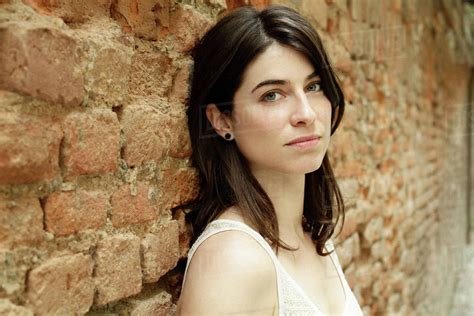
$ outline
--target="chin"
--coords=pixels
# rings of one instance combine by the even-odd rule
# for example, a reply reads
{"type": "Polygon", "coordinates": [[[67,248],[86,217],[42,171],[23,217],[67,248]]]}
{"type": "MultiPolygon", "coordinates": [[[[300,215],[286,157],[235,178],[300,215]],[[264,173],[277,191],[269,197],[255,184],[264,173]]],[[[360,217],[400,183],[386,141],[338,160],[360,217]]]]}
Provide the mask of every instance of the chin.
{"type": "Polygon", "coordinates": [[[310,169],[306,171],[305,174],[306,174],[316,171],[321,167],[321,163],[316,165],[312,168],[308,168],[310,169]]]}
{"type": "Polygon", "coordinates": [[[317,170],[321,167],[322,164],[319,160],[316,164],[314,161],[309,164],[306,165],[300,164],[298,166],[294,165],[292,166],[291,170],[286,170],[286,173],[295,174],[307,174],[313,172],[317,170]]]}

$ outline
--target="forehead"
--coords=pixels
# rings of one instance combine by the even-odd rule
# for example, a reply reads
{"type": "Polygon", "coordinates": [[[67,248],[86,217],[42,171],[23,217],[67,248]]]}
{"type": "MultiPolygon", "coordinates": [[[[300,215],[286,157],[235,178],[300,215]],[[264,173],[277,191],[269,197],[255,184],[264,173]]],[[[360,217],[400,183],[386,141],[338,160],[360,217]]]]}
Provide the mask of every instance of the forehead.
{"type": "Polygon", "coordinates": [[[296,80],[303,80],[306,76],[315,71],[315,68],[306,56],[302,53],[289,46],[279,44],[275,42],[270,45],[266,50],[255,58],[247,67],[244,73],[242,85],[252,85],[257,84],[263,80],[269,79],[296,80]]]}

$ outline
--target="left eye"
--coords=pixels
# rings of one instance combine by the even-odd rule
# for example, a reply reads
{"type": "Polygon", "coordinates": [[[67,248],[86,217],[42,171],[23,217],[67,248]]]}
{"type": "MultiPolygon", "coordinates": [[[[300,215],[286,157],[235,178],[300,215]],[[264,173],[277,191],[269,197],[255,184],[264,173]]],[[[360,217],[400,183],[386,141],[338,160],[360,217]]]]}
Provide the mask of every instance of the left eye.
{"type": "Polygon", "coordinates": [[[277,95],[281,94],[275,91],[272,91],[270,92],[265,95],[264,94],[263,100],[269,102],[276,101],[277,99],[277,95]]]}
{"type": "Polygon", "coordinates": [[[308,90],[313,91],[315,91],[316,92],[321,90],[321,86],[320,82],[314,82],[308,86],[308,90]]]}

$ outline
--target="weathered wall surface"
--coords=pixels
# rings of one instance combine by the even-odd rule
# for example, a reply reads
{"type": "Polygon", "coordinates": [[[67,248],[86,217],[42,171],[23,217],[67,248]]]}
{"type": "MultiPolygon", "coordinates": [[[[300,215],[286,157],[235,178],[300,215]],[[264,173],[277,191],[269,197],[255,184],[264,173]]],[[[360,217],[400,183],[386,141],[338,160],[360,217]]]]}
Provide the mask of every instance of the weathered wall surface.
{"type": "MultiPolygon", "coordinates": [[[[25,315],[103,313],[172,315],[178,295],[190,240],[179,207],[197,194],[197,174],[189,164],[190,146],[185,114],[189,72],[193,62],[188,53],[195,40],[227,10],[250,2],[246,0],[102,0],[98,1],[34,0],[0,0],[0,314],[25,315]]],[[[366,314],[395,313],[406,315],[438,314],[446,309],[465,233],[467,169],[466,125],[469,120],[467,93],[472,47],[461,1],[279,0],[273,2],[295,7],[311,20],[320,33],[339,72],[349,104],[341,128],[334,137],[329,150],[348,205],[347,218],[343,232],[336,240],[337,251],[348,279],[366,314]]],[[[249,1],[259,7],[268,4],[269,0],[249,1]]]]}

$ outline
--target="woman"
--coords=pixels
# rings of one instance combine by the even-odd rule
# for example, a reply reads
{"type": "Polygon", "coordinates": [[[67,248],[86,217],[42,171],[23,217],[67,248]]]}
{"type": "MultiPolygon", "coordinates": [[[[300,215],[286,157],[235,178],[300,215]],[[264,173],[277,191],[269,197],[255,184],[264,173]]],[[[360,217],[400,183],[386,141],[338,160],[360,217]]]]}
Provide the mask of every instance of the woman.
{"type": "Polygon", "coordinates": [[[281,6],[270,6],[260,12],[251,7],[242,7],[230,13],[209,30],[193,50],[194,67],[188,111],[188,121],[193,151],[192,163],[200,172],[200,194],[186,218],[192,225],[193,236],[177,311],[177,315],[218,315],[234,313],[244,315],[362,315],[361,310],[345,279],[330,238],[340,217],[344,220],[344,205],[327,156],[330,137],[335,131],[343,115],[344,97],[319,37],[310,24],[294,10],[281,6]]]}

